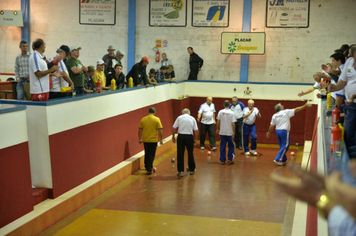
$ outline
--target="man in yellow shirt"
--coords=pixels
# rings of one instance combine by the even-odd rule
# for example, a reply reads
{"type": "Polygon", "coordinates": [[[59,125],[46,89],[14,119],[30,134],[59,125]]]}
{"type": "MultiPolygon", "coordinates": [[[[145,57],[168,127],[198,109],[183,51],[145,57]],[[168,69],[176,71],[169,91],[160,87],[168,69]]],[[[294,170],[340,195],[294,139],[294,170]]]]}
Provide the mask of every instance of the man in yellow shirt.
{"type": "Polygon", "coordinates": [[[99,79],[101,83],[101,88],[105,90],[109,90],[110,88],[111,87],[106,87],[106,77],[104,73],[105,63],[104,61],[100,59],[100,60],[97,61],[97,64],[95,72],[93,76],[93,79],[95,88],[99,79]]]}
{"type": "Polygon", "coordinates": [[[149,110],[149,114],[141,119],[138,135],[139,137],[139,144],[144,143],[145,157],[144,161],[147,172],[146,174],[148,175],[152,174],[153,167],[153,163],[155,156],[157,145],[158,139],[158,135],[159,137],[161,146],[163,143],[163,133],[162,129],[163,127],[159,118],[155,116],[157,110],[152,106],[149,110]]]}

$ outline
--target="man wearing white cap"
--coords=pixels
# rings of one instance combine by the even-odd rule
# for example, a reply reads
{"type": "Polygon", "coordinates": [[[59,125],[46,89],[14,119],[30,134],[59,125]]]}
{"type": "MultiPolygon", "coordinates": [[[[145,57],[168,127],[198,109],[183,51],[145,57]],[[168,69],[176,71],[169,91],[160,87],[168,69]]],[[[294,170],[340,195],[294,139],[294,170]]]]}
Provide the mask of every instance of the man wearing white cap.
{"type": "Polygon", "coordinates": [[[94,84],[95,86],[100,79],[101,87],[102,89],[109,90],[110,88],[111,87],[106,87],[106,77],[104,73],[105,64],[103,60],[99,59],[97,62],[96,70],[95,71],[93,77],[94,84]]]}
{"type": "Polygon", "coordinates": [[[67,62],[67,66],[70,78],[71,78],[74,84],[74,89],[76,92],[76,94],[83,94],[84,92],[84,83],[85,77],[84,72],[87,72],[88,69],[82,64],[80,60],[78,60],[79,54],[79,50],[81,50],[81,47],[73,46],[70,48],[71,54],[71,58],[69,58],[67,62]]]}

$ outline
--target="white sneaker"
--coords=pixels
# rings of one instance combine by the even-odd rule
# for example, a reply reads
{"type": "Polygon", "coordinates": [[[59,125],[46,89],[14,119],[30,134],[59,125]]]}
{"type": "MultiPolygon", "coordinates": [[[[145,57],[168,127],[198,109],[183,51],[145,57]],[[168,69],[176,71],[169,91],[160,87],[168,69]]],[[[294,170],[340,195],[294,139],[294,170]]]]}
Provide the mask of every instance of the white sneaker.
{"type": "Polygon", "coordinates": [[[250,154],[250,152],[248,151],[244,153],[246,154],[245,155],[249,156],[250,154]]]}
{"type": "Polygon", "coordinates": [[[274,162],[278,165],[282,166],[286,164],[286,162],[282,162],[274,160],[274,162]]]}
{"type": "Polygon", "coordinates": [[[199,148],[202,150],[204,150],[204,147],[199,148]]]}
{"type": "Polygon", "coordinates": [[[251,150],[251,154],[256,155],[258,154],[255,150],[251,150]]]}

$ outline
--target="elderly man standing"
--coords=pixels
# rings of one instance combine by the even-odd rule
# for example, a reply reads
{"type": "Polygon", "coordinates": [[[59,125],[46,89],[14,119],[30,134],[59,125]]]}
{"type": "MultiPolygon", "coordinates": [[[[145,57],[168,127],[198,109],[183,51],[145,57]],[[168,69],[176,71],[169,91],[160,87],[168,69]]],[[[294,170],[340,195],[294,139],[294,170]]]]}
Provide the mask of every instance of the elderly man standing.
{"type": "Polygon", "coordinates": [[[188,154],[188,164],[190,172],[190,175],[194,175],[196,167],[194,158],[193,149],[197,139],[198,135],[198,129],[196,120],[190,114],[190,109],[184,108],[181,114],[175,121],[173,125],[172,134],[172,139],[173,143],[177,143],[177,169],[178,171],[177,176],[182,177],[184,176],[184,154],[185,148],[187,148],[188,154]],[[177,129],[178,127],[178,136],[176,141],[175,136],[177,129]]]}
{"type": "Polygon", "coordinates": [[[307,103],[302,106],[292,109],[284,109],[284,106],[280,103],[279,102],[274,108],[276,112],[272,117],[271,123],[270,124],[269,129],[266,135],[268,139],[269,138],[271,133],[272,132],[274,127],[276,127],[276,132],[279,143],[280,149],[274,161],[277,165],[282,165],[286,164],[287,159],[286,152],[288,151],[290,143],[290,130],[291,126],[290,122],[290,118],[294,116],[295,113],[303,110],[312,106],[312,105],[307,103]]]}
{"type": "Polygon", "coordinates": [[[163,133],[162,129],[163,127],[159,118],[155,116],[157,110],[152,106],[149,110],[149,114],[143,118],[141,120],[139,127],[139,134],[138,132],[139,140],[139,144],[144,143],[145,157],[144,161],[147,172],[146,174],[148,175],[152,174],[153,168],[153,164],[157,147],[158,137],[159,136],[161,146],[163,143],[163,133]]]}
{"type": "Polygon", "coordinates": [[[74,84],[74,89],[76,92],[76,94],[83,94],[84,92],[84,87],[85,75],[84,73],[88,71],[87,67],[84,66],[78,58],[79,58],[81,47],[80,47],[75,46],[71,47],[71,56],[67,61],[67,66],[70,78],[71,78],[74,84]]]}
{"type": "Polygon", "coordinates": [[[228,159],[227,164],[234,164],[234,153],[235,145],[234,147],[233,137],[235,129],[235,124],[236,120],[234,112],[230,109],[229,110],[230,102],[227,100],[224,101],[224,106],[225,108],[219,111],[217,118],[217,128],[216,132],[220,134],[220,158],[221,164],[225,165],[226,159],[226,143],[228,143],[228,159]]]}
{"type": "Polygon", "coordinates": [[[261,119],[261,115],[259,111],[255,106],[254,108],[254,102],[252,99],[248,101],[248,107],[245,107],[243,111],[243,144],[245,155],[251,155],[249,154],[257,155],[256,149],[257,147],[257,138],[255,122],[257,117],[261,119]],[[251,153],[249,150],[249,136],[251,136],[251,153]]]}
{"type": "Polygon", "coordinates": [[[200,106],[198,113],[197,120],[199,122],[201,118],[201,127],[200,144],[201,150],[205,150],[205,138],[208,130],[210,146],[212,151],[217,150],[216,145],[215,135],[214,134],[216,120],[215,122],[215,112],[216,112],[214,104],[212,103],[213,99],[212,97],[207,97],[206,102],[200,106]]]}
{"type": "MultiPolygon", "coordinates": [[[[21,41],[19,46],[21,50],[21,54],[20,54],[16,57],[14,70],[17,81],[18,81],[16,89],[17,93],[17,100],[23,100],[25,96],[24,87],[25,86],[22,84],[29,83],[29,60],[30,54],[28,51],[28,45],[26,41],[21,41]]],[[[29,99],[31,98],[26,98],[29,99]]]]}
{"type": "Polygon", "coordinates": [[[235,95],[232,99],[232,104],[230,105],[230,109],[234,112],[236,120],[235,125],[235,135],[234,139],[235,139],[236,148],[240,148],[238,149],[242,150],[242,132],[243,114],[243,110],[245,107],[243,103],[238,101],[238,99],[235,95]]]}

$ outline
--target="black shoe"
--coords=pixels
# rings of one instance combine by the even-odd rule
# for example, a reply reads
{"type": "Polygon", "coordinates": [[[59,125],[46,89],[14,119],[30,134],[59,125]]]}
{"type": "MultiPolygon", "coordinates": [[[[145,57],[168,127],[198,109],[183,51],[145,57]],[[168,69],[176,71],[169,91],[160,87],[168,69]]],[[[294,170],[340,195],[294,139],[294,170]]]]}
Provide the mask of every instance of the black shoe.
{"type": "Polygon", "coordinates": [[[147,171],[146,175],[151,175],[152,173],[152,171],[147,171]]]}

